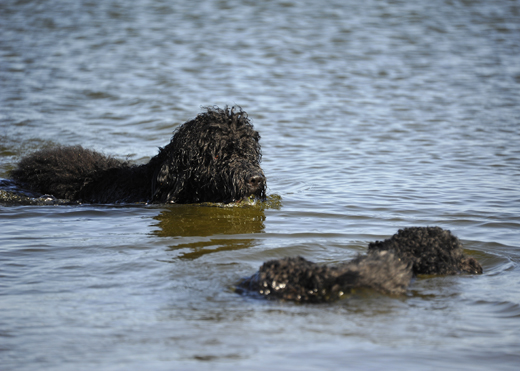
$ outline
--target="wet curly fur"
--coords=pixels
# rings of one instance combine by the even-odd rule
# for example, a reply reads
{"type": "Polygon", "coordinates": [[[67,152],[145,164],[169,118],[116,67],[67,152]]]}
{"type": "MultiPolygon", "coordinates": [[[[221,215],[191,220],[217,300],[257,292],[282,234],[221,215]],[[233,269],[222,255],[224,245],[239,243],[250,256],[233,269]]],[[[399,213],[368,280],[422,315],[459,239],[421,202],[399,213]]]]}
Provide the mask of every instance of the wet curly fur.
{"type": "Polygon", "coordinates": [[[481,266],[475,258],[465,256],[462,245],[459,239],[450,232],[439,227],[411,227],[400,230],[390,238],[383,241],[371,242],[368,247],[368,251],[391,251],[404,260],[412,263],[412,270],[415,275],[421,274],[428,275],[451,275],[461,273],[481,274],[483,270],[481,266]]]}
{"type": "Polygon", "coordinates": [[[211,108],[176,129],[170,143],[160,150],[146,165],[133,165],[78,146],[53,148],[39,151],[21,160],[16,169],[11,172],[11,177],[32,191],[52,195],[58,198],[89,203],[119,203],[142,202],[171,203],[231,202],[254,196],[259,199],[265,199],[266,179],[260,166],[261,156],[260,135],[254,129],[246,113],[240,109],[226,107],[225,109],[211,108]]]}
{"type": "Polygon", "coordinates": [[[404,293],[412,277],[410,266],[390,252],[383,251],[360,256],[348,262],[336,265],[320,265],[309,261],[301,257],[292,257],[265,262],[256,274],[238,284],[239,292],[243,289],[254,292],[271,299],[281,299],[302,302],[317,303],[335,300],[355,288],[362,287],[371,288],[385,293],[396,294],[404,293]]]}
{"type": "Polygon", "coordinates": [[[370,243],[367,254],[336,266],[319,265],[300,257],[295,257],[266,261],[256,274],[238,283],[238,292],[253,292],[270,299],[279,299],[315,303],[326,302],[337,299],[354,288],[363,287],[390,294],[401,294],[405,292],[413,276],[419,274],[442,275],[457,274],[463,272],[475,274],[482,274],[482,267],[475,259],[464,255],[460,241],[448,231],[438,227],[413,227],[403,229],[389,239],[370,243]]]}

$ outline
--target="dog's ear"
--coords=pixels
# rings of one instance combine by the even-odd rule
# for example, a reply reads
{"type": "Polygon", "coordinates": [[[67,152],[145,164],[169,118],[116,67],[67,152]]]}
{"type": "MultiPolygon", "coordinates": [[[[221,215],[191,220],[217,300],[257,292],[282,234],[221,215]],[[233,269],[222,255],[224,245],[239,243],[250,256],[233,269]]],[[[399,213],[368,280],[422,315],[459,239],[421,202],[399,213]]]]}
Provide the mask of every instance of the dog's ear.
{"type": "Polygon", "coordinates": [[[186,174],[180,174],[173,172],[169,164],[165,162],[161,167],[157,169],[152,179],[152,202],[171,203],[178,202],[178,197],[184,186],[186,178],[186,174]]]}

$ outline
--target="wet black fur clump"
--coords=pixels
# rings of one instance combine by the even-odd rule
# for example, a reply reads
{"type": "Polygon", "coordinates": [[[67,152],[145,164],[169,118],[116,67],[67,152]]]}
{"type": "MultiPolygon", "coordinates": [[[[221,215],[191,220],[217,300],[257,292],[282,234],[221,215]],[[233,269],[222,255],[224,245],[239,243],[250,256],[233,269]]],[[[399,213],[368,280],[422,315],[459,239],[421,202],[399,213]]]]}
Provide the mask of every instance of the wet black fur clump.
{"type": "Polygon", "coordinates": [[[387,294],[403,294],[406,290],[412,277],[410,266],[389,252],[374,252],[337,265],[322,265],[311,262],[301,257],[292,257],[265,262],[256,274],[244,280],[238,285],[239,291],[245,290],[257,293],[267,298],[289,300],[298,302],[321,303],[335,300],[357,288],[370,288],[387,294]]]}
{"type": "Polygon", "coordinates": [[[404,260],[409,261],[412,265],[412,270],[415,275],[452,275],[460,273],[480,274],[483,272],[482,267],[476,259],[466,256],[463,251],[463,247],[459,239],[450,232],[439,227],[408,227],[400,230],[390,238],[383,241],[378,241],[370,243],[368,247],[368,251],[391,251],[404,260]]]}
{"type": "Polygon", "coordinates": [[[22,186],[40,194],[48,194],[60,199],[90,203],[122,203],[145,202],[168,203],[233,202],[252,196],[259,199],[265,199],[266,180],[260,165],[261,157],[260,135],[254,128],[246,113],[239,108],[211,108],[176,129],[170,143],[160,150],[147,164],[135,165],[78,146],[60,147],[42,150],[23,158],[11,173],[11,177],[22,186]]]}
{"type": "Polygon", "coordinates": [[[270,299],[279,299],[299,302],[320,303],[334,300],[356,288],[369,288],[383,293],[394,294],[405,294],[413,275],[450,275],[462,273],[481,274],[483,270],[479,262],[475,259],[464,254],[459,240],[448,231],[438,227],[411,227],[400,230],[388,240],[369,243],[368,254],[337,265],[320,265],[309,261],[301,257],[293,257],[267,261],[262,265],[257,273],[238,284],[238,293],[251,293],[270,299]]]}

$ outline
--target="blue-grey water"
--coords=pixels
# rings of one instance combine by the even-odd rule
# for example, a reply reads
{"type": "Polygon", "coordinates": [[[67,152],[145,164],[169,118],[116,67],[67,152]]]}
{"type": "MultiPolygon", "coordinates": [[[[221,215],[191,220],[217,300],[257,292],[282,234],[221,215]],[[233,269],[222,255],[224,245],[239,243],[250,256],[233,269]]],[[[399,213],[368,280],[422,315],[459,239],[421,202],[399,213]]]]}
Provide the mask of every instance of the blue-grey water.
{"type": "Polygon", "coordinates": [[[367,0],[173,1],[162,0],[0,0],[0,178],[6,178],[22,155],[53,144],[77,144],[140,163],[146,161],[168,142],[175,127],[199,114],[204,106],[241,105],[262,136],[264,170],[268,180],[269,202],[253,207],[213,207],[190,205],[48,205],[16,199],[8,187],[0,191],[0,365],[1,370],[360,370],[518,370],[520,358],[520,2],[516,0],[367,0]],[[450,230],[462,240],[466,253],[481,261],[485,274],[415,279],[405,296],[392,297],[373,293],[354,294],[333,304],[309,305],[260,300],[236,294],[232,287],[243,277],[251,275],[268,259],[298,255],[319,263],[341,262],[364,252],[369,242],[389,237],[401,227],[437,225],[450,230]]]}

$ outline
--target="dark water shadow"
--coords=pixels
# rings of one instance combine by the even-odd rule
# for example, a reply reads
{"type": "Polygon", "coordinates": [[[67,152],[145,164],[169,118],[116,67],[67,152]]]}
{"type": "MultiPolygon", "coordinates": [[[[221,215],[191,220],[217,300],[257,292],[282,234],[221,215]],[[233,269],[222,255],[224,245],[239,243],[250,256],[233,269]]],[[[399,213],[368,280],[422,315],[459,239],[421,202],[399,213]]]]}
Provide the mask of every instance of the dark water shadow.
{"type": "Polygon", "coordinates": [[[265,202],[230,206],[210,204],[192,205],[174,205],[164,210],[153,219],[157,220],[156,229],[153,233],[160,237],[171,237],[175,243],[169,246],[171,251],[187,250],[180,252],[178,258],[184,259],[195,259],[210,253],[243,249],[254,246],[257,240],[255,234],[262,233],[265,228],[264,222],[266,218],[265,213],[266,208],[279,208],[279,199],[271,197],[265,202]]]}

